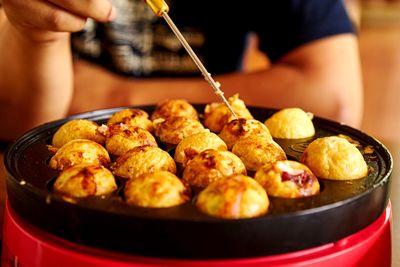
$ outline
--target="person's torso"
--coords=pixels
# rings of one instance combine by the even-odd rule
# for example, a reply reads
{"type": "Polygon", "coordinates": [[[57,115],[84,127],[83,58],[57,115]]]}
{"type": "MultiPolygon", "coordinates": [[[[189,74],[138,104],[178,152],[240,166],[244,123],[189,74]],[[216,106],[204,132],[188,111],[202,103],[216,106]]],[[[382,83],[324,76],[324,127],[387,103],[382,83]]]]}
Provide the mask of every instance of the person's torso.
{"type": "MultiPolygon", "coordinates": [[[[112,23],[99,24],[89,19],[84,31],[73,35],[72,42],[73,49],[79,56],[93,61],[119,73],[135,77],[160,76],[193,76],[199,73],[195,65],[167,24],[164,19],[155,16],[144,0],[113,0],[118,12],[117,18],[112,23]]],[[[242,64],[243,52],[245,47],[248,30],[244,30],[239,18],[229,14],[229,9],[223,6],[224,1],[203,1],[194,6],[192,1],[182,0],[175,0],[168,3],[170,7],[169,15],[181,31],[185,38],[210,72],[217,73],[226,73],[239,70],[242,64]]]]}

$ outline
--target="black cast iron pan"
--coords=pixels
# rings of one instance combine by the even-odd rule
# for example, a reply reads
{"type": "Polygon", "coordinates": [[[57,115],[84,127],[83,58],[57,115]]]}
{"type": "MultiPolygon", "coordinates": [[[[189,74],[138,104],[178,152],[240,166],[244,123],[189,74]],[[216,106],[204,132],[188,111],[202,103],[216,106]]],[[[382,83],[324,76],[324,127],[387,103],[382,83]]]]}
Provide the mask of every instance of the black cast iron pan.
{"type": "MultiPolygon", "coordinates": [[[[271,198],[271,207],[268,214],[258,218],[234,220],[226,220],[210,217],[201,213],[190,203],[171,208],[151,209],[128,206],[122,200],[120,190],[111,196],[104,198],[96,197],[79,200],[75,203],[69,203],[51,192],[51,186],[58,173],[47,166],[48,160],[52,155],[47,146],[58,127],[70,119],[85,118],[102,123],[114,113],[126,107],[91,112],[48,123],[30,131],[16,141],[5,154],[8,198],[14,210],[27,221],[48,232],[71,241],[99,248],[130,254],[157,257],[205,259],[257,257],[301,250],[333,242],[359,231],[374,221],[385,209],[388,199],[392,161],[390,153],[379,141],[353,128],[331,121],[316,117],[313,121],[316,129],[316,134],[313,138],[294,140],[276,140],[284,149],[289,158],[298,160],[308,143],[318,137],[343,134],[359,142],[361,151],[367,147],[373,150],[372,154],[363,153],[371,171],[367,177],[359,180],[343,182],[320,180],[323,190],[318,196],[302,199],[283,199],[271,198]]],[[[249,107],[250,111],[256,119],[263,121],[277,110],[254,107],[249,107]]],[[[151,113],[155,106],[143,106],[134,108],[141,108],[151,113]]],[[[204,109],[204,105],[194,105],[201,114],[204,109]]]]}

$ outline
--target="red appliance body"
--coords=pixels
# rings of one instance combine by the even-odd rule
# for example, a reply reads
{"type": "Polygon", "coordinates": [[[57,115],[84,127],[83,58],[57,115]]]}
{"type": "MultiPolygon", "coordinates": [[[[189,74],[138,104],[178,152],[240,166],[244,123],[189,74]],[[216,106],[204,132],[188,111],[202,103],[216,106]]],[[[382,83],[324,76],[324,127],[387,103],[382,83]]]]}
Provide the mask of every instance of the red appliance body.
{"type": "Polygon", "coordinates": [[[309,267],[313,266],[336,267],[353,267],[357,266],[368,267],[378,266],[382,267],[391,266],[391,229],[390,225],[391,215],[391,208],[390,203],[380,217],[374,222],[362,230],[338,241],[310,249],[270,256],[253,258],[235,259],[201,260],[175,259],[166,259],[126,255],[97,249],[67,241],[43,231],[31,225],[18,216],[7,203],[5,214],[4,236],[2,254],[2,267],[52,267],[56,266],[63,267],[104,267],[108,266],[125,267],[185,266],[189,267],[206,266],[210,267],[231,266],[259,266],[282,267],[296,266],[309,267]]]}

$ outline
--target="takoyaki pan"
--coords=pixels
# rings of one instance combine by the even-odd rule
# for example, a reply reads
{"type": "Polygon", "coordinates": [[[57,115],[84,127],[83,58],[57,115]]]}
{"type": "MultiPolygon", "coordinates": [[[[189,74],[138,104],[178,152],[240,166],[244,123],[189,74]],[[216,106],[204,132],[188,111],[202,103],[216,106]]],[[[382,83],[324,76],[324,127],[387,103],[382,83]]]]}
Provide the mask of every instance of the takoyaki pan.
{"type": "MultiPolygon", "coordinates": [[[[285,180],[291,180],[296,186],[309,179],[308,175],[299,174],[296,166],[279,166],[278,162],[287,160],[307,165],[313,153],[311,143],[319,138],[346,136],[358,143],[357,148],[368,167],[367,173],[362,166],[361,178],[342,181],[319,177],[320,173],[310,166],[306,166],[317,176],[320,187],[319,192],[309,196],[297,198],[268,195],[267,191],[263,189],[269,201],[269,206],[260,192],[237,202],[225,201],[230,208],[226,213],[221,211],[226,195],[222,194],[214,207],[212,183],[221,183],[225,179],[229,180],[227,187],[240,188],[237,192],[258,192],[259,189],[247,191],[246,181],[241,187],[241,180],[249,181],[258,188],[263,188],[262,184],[252,178],[255,171],[225,177],[212,182],[202,190],[190,192],[183,178],[184,168],[196,163],[196,157],[208,149],[228,151],[226,144],[215,132],[198,132],[201,137],[186,141],[187,136],[173,150],[165,151],[162,146],[145,146],[147,150],[156,151],[151,158],[154,163],[164,162],[168,168],[154,171],[145,164],[151,161],[142,159],[143,166],[137,166],[138,170],[147,168],[145,172],[125,170],[126,177],[117,171],[115,164],[120,157],[124,162],[124,155],[107,157],[105,153],[98,162],[103,166],[112,170],[117,189],[109,182],[109,192],[99,195],[93,194],[93,188],[89,188],[90,194],[75,198],[73,202],[64,200],[69,193],[57,191],[56,181],[62,171],[60,167],[50,168],[50,162],[57,148],[49,149],[55,132],[68,121],[82,119],[93,121],[100,125],[105,125],[112,115],[125,109],[140,109],[152,115],[156,106],[141,106],[110,109],[86,113],[42,125],[30,131],[16,141],[8,150],[5,156],[8,196],[12,208],[28,222],[48,232],[73,242],[124,253],[145,256],[200,259],[258,257],[299,250],[329,243],[361,230],[375,220],[385,209],[388,201],[390,176],[392,171],[392,160],[389,152],[379,141],[353,128],[314,116],[312,120],[315,130],[315,135],[303,138],[272,138],[282,150],[281,156],[254,169],[265,169],[278,164],[278,170],[286,170],[290,175],[283,175],[285,180]],[[143,177],[155,175],[154,181],[144,185],[158,184],[158,178],[166,172],[179,178],[183,185],[179,191],[180,196],[173,206],[152,208],[128,203],[129,195],[124,192],[126,186],[143,177]],[[259,199],[256,209],[240,210],[249,204],[252,197],[259,199]],[[210,193],[200,196],[201,192],[210,193]]],[[[264,122],[279,110],[246,106],[253,119],[264,122]]],[[[206,104],[192,104],[199,115],[204,112],[206,104]]],[[[67,165],[65,169],[78,167],[82,162],[67,165]]],[[[94,158],[98,158],[97,152],[93,152],[94,158]]],[[[73,182],[71,188],[75,187],[78,183],[73,182]]],[[[125,153],[135,153],[129,150],[125,153]]]]}

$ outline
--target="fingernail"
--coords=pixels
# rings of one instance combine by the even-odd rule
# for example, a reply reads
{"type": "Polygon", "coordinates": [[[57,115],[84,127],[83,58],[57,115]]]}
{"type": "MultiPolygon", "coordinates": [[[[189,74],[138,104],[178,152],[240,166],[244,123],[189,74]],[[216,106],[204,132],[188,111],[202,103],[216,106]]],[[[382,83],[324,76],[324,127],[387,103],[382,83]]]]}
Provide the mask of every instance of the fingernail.
{"type": "Polygon", "coordinates": [[[115,7],[113,6],[112,6],[108,19],[108,21],[112,21],[116,18],[117,14],[117,11],[115,7]]]}

